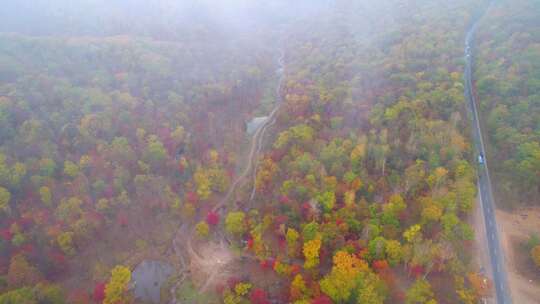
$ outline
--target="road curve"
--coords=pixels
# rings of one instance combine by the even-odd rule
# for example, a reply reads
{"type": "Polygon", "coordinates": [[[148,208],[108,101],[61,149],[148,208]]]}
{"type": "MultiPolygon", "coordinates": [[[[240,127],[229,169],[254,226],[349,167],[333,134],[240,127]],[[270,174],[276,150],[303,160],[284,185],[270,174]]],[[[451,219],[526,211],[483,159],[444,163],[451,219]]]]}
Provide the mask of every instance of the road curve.
{"type": "Polygon", "coordinates": [[[465,42],[465,69],[464,73],[465,87],[465,97],[469,104],[469,107],[472,113],[473,126],[473,137],[478,155],[483,155],[483,163],[478,163],[478,190],[482,206],[487,237],[489,254],[493,271],[493,280],[496,296],[496,303],[501,304],[508,304],[512,303],[507,282],[507,275],[505,267],[503,251],[501,250],[495,215],[495,207],[492,190],[485,149],[477,107],[477,103],[476,98],[473,92],[473,77],[472,73],[473,61],[473,48],[474,37],[478,24],[482,17],[492,4],[491,2],[482,15],[477,17],[467,32],[465,42]]]}

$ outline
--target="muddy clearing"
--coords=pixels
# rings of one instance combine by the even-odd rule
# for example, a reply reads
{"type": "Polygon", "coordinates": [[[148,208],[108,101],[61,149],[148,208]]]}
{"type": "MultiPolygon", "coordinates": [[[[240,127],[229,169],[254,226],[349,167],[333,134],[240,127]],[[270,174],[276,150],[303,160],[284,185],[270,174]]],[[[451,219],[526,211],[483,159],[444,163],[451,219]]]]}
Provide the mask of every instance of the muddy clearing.
{"type": "Polygon", "coordinates": [[[511,213],[499,210],[496,211],[497,223],[499,224],[501,235],[501,244],[506,255],[506,267],[508,271],[508,276],[513,302],[521,304],[536,303],[540,303],[540,269],[534,266],[529,256],[529,252],[524,248],[523,244],[527,241],[531,234],[540,234],[540,208],[536,208],[526,208],[518,209],[511,213]]]}

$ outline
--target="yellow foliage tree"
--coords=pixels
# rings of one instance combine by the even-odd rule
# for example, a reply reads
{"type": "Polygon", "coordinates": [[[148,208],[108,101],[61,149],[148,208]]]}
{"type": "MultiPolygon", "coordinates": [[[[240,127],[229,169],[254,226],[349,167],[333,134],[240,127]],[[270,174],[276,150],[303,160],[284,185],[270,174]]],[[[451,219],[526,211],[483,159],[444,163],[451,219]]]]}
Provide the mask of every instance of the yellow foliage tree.
{"type": "Polygon", "coordinates": [[[248,283],[241,282],[235,285],[235,293],[239,296],[243,296],[247,294],[252,287],[252,284],[248,283]]]}
{"type": "Polygon", "coordinates": [[[347,191],[344,195],[344,202],[346,206],[350,207],[354,205],[355,201],[355,191],[351,190],[349,191],[347,191]]]}
{"type": "Polygon", "coordinates": [[[245,233],[246,229],[245,216],[244,212],[240,211],[236,212],[229,212],[226,217],[225,222],[225,228],[228,233],[232,235],[239,236],[245,233]]]}
{"type": "Polygon", "coordinates": [[[129,283],[131,279],[131,272],[128,268],[124,266],[118,265],[111,272],[111,277],[105,288],[105,298],[102,304],[122,304],[129,303],[131,299],[127,293],[129,283]]]}
{"type": "Polygon", "coordinates": [[[421,237],[421,226],[417,224],[408,228],[403,234],[404,238],[409,242],[413,242],[417,237],[421,237]]]}
{"type": "Polygon", "coordinates": [[[448,174],[448,170],[446,168],[442,167],[437,167],[434,171],[429,177],[428,175],[427,181],[430,187],[434,188],[438,188],[445,179],[448,174]]]}
{"type": "Polygon", "coordinates": [[[291,283],[290,290],[290,294],[291,300],[296,301],[305,299],[307,296],[308,289],[307,288],[304,280],[302,276],[303,275],[297,274],[291,283]]]}
{"type": "Polygon", "coordinates": [[[442,215],[442,211],[441,208],[434,204],[430,204],[430,205],[425,206],[423,210],[422,211],[422,218],[427,221],[438,221],[442,215]]]}
{"type": "Polygon", "coordinates": [[[11,196],[10,192],[6,189],[0,186],[0,210],[6,212],[7,212],[10,210],[9,206],[9,202],[11,198],[11,196]]]}
{"type": "Polygon", "coordinates": [[[209,226],[205,221],[201,221],[196,225],[195,229],[196,229],[197,236],[201,238],[205,238],[208,237],[209,233],[209,226]]]}
{"type": "Polygon", "coordinates": [[[209,153],[210,161],[212,165],[216,165],[218,162],[219,158],[219,154],[215,149],[211,149],[209,153]]]}
{"type": "Polygon", "coordinates": [[[76,177],[79,173],[79,169],[78,165],[70,161],[65,161],[64,164],[64,174],[72,178],[76,177]]]}
{"type": "Polygon", "coordinates": [[[294,257],[296,256],[299,234],[296,230],[292,228],[288,228],[286,233],[286,237],[288,252],[289,256],[294,257]]]}
{"type": "Polygon", "coordinates": [[[366,153],[366,144],[363,142],[362,142],[355,146],[355,147],[351,152],[350,157],[352,161],[356,161],[360,160],[364,158],[366,153]]]}
{"type": "Polygon", "coordinates": [[[88,155],[82,155],[79,161],[79,167],[82,169],[88,168],[91,162],[91,157],[88,155]]]}
{"type": "Polygon", "coordinates": [[[75,254],[75,250],[73,247],[73,237],[74,233],[72,232],[64,232],[60,234],[59,234],[57,238],[58,245],[59,245],[63,252],[67,254],[68,255],[73,255],[75,254]]]}
{"type": "Polygon", "coordinates": [[[208,199],[211,194],[211,184],[210,179],[207,173],[200,167],[198,167],[194,175],[194,179],[197,185],[197,193],[199,197],[203,200],[204,200],[208,199]]]}
{"type": "Polygon", "coordinates": [[[256,189],[264,191],[268,189],[271,184],[273,178],[278,170],[278,166],[269,158],[265,158],[261,164],[260,169],[257,173],[255,184],[256,184],[256,189]]]}
{"type": "Polygon", "coordinates": [[[321,290],[336,302],[339,303],[348,301],[358,284],[356,280],[362,272],[369,272],[369,268],[366,262],[362,261],[353,254],[350,254],[344,251],[338,251],[333,258],[333,266],[331,272],[320,281],[321,290]]]}
{"type": "Polygon", "coordinates": [[[478,303],[478,298],[475,291],[470,288],[465,287],[465,279],[461,276],[454,276],[455,287],[456,293],[463,304],[474,304],[478,303]]]}
{"type": "Polygon", "coordinates": [[[171,137],[176,144],[177,144],[183,141],[185,137],[185,130],[182,126],[178,126],[171,134],[171,137]]]}
{"type": "Polygon", "coordinates": [[[41,200],[45,206],[50,207],[52,202],[52,197],[51,192],[49,188],[45,186],[41,186],[39,190],[41,200]]]}
{"type": "Polygon", "coordinates": [[[405,304],[437,304],[437,302],[434,298],[434,295],[431,289],[429,282],[424,279],[417,279],[413,285],[409,289],[406,293],[405,304]]]}
{"type": "Polygon", "coordinates": [[[210,180],[211,190],[219,192],[224,192],[228,189],[230,181],[226,172],[223,168],[217,165],[216,165],[208,169],[208,173],[207,173],[210,180]]]}
{"type": "Polygon", "coordinates": [[[530,254],[534,262],[537,267],[540,267],[540,245],[536,245],[538,246],[533,247],[530,254]]]}
{"type": "Polygon", "coordinates": [[[402,259],[403,251],[402,247],[399,241],[393,240],[388,240],[386,243],[385,251],[387,258],[388,262],[393,266],[397,265],[401,260],[402,259]]]}
{"type": "Polygon", "coordinates": [[[311,269],[317,267],[319,264],[319,253],[321,245],[321,240],[317,238],[307,242],[303,244],[303,252],[305,259],[304,267],[307,269],[311,269]]]}

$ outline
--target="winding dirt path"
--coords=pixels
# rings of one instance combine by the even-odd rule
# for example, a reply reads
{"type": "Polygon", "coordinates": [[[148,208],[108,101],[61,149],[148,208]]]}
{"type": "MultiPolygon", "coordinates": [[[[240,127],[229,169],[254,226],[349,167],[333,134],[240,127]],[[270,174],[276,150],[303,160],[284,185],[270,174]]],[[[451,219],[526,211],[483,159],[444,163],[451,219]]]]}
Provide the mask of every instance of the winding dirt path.
{"type": "MultiPolygon", "coordinates": [[[[281,97],[280,95],[282,84],[284,77],[284,53],[282,49],[279,56],[278,61],[279,67],[277,71],[280,76],[278,82],[275,93],[277,100],[276,106],[269,116],[265,125],[261,128],[261,132],[259,140],[258,140],[256,157],[261,154],[262,147],[264,136],[268,128],[273,125],[276,121],[275,116],[277,112],[281,105],[281,97]]],[[[256,190],[256,179],[258,166],[257,162],[253,171],[253,185],[251,193],[249,203],[253,200],[256,190]]]]}
{"type": "MultiPolygon", "coordinates": [[[[236,178],[229,188],[226,194],[211,210],[214,212],[220,212],[222,217],[227,209],[226,205],[241,183],[253,172],[253,184],[250,199],[250,203],[254,197],[256,189],[255,183],[257,166],[256,164],[263,145],[263,138],[268,128],[276,122],[276,115],[281,105],[280,93],[284,76],[284,50],[279,50],[278,64],[279,66],[276,71],[279,76],[278,84],[276,88],[277,101],[275,106],[264,123],[260,126],[253,135],[247,160],[247,165],[240,175],[236,178]]],[[[188,275],[188,266],[185,261],[183,253],[179,244],[185,236],[190,235],[183,240],[190,260],[200,265],[209,270],[207,278],[200,289],[200,292],[204,292],[219,275],[227,261],[226,258],[229,253],[224,253],[224,258],[218,258],[214,260],[205,258],[195,251],[192,245],[195,229],[193,228],[188,232],[189,229],[187,223],[183,223],[178,229],[172,242],[175,255],[179,257],[182,270],[179,273],[180,280],[170,288],[171,299],[170,304],[177,304],[179,303],[176,297],[176,292],[188,275]]],[[[220,236],[219,245],[224,252],[227,252],[224,236],[220,236]]],[[[245,255],[246,258],[252,258],[251,256],[245,255]]]]}
{"type": "Polygon", "coordinates": [[[253,136],[251,142],[247,165],[244,170],[236,179],[231,186],[223,199],[213,207],[212,211],[216,211],[224,206],[236,190],[238,185],[245,179],[252,170],[254,171],[252,195],[251,193],[250,201],[253,197],[255,192],[255,182],[257,165],[253,170],[253,165],[261,151],[263,139],[265,133],[269,126],[273,125],[275,122],[275,117],[281,105],[280,91],[284,77],[284,53],[282,49],[279,52],[277,73],[279,74],[278,84],[276,88],[276,94],[278,101],[266,120],[256,131],[253,136]]]}

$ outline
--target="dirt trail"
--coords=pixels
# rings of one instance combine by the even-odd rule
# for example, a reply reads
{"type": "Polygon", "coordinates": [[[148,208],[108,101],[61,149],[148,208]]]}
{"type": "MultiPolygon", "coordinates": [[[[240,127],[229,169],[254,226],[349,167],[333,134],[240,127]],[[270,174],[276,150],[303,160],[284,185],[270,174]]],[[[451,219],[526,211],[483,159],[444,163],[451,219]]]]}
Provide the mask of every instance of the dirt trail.
{"type": "MultiPolygon", "coordinates": [[[[277,71],[279,75],[278,85],[277,85],[275,93],[277,100],[277,105],[271,113],[268,119],[266,124],[261,128],[261,132],[259,140],[258,140],[256,156],[260,155],[264,138],[265,133],[269,127],[273,125],[276,122],[275,115],[281,104],[281,100],[280,96],[282,84],[284,76],[284,52],[280,50],[280,54],[278,59],[278,63],[279,67],[277,71]]],[[[251,193],[250,198],[250,203],[252,201],[255,195],[256,189],[256,178],[258,166],[258,163],[256,163],[253,172],[253,184],[251,193]]]]}
{"type": "MultiPolygon", "coordinates": [[[[193,247],[192,243],[195,233],[194,228],[189,229],[188,224],[183,224],[178,230],[172,242],[175,255],[180,258],[182,271],[179,274],[180,280],[170,288],[171,299],[170,304],[177,304],[176,292],[188,275],[189,271],[179,244],[184,243],[186,247],[187,254],[192,264],[206,274],[206,279],[203,283],[200,292],[204,292],[215,280],[225,274],[225,266],[234,259],[222,235],[217,243],[211,243],[203,249],[202,255],[196,252],[193,247]]],[[[258,128],[252,137],[246,167],[230,186],[226,194],[212,209],[213,212],[220,212],[223,216],[227,208],[226,204],[242,182],[253,172],[253,182],[255,181],[256,175],[256,166],[254,166],[262,149],[263,139],[264,135],[269,127],[275,123],[275,117],[281,105],[279,96],[284,76],[284,53],[281,49],[279,52],[277,73],[279,77],[276,93],[278,100],[275,106],[269,115],[267,120],[258,128]]],[[[255,182],[253,186],[250,202],[255,193],[255,182]]],[[[247,254],[245,258],[251,258],[247,254]]]]}
{"type": "MultiPolygon", "coordinates": [[[[263,139],[265,133],[269,126],[273,125],[275,122],[275,117],[281,105],[279,96],[284,76],[284,61],[283,63],[284,54],[282,50],[279,51],[278,63],[279,67],[277,70],[279,77],[276,93],[278,101],[265,122],[257,129],[252,138],[246,166],[244,170],[236,179],[231,186],[223,199],[211,209],[215,212],[220,209],[227,203],[231,196],[236,190],[238,185],[245,179],[252,170],[256,173],[257,166],[254,170],[253,168],[254,163],[261,151],[263,139]]],[[[252,197],[254,196],[255,188],[255,184],[254,182],[252,193],[252,197]]]]}

